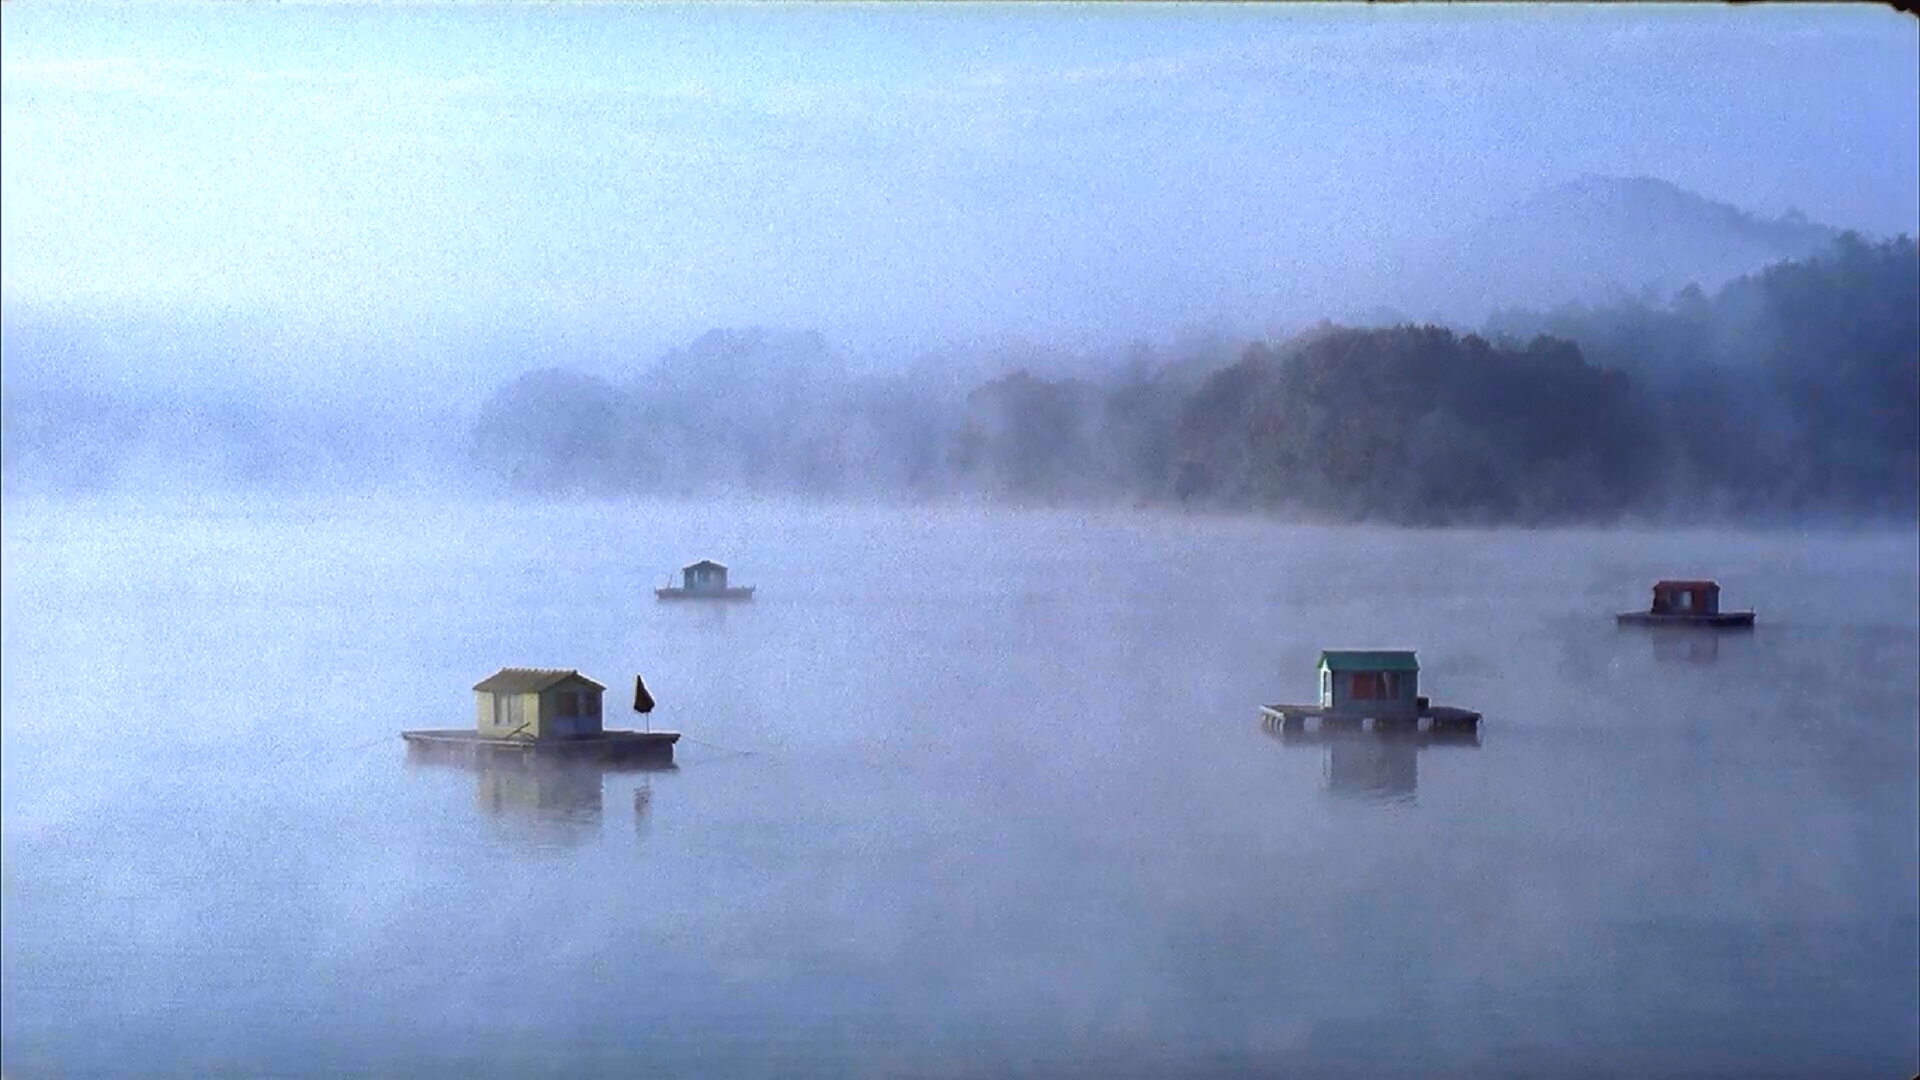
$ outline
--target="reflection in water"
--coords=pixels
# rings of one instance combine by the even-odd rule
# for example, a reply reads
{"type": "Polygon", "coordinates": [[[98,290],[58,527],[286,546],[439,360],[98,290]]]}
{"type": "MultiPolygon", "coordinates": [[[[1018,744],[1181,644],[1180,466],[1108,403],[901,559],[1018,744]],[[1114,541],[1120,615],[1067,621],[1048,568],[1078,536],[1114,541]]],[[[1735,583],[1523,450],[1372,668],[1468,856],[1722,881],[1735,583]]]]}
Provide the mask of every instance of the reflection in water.
{"type": "Polygon", "coordinates": [[[1655,659],[1659,662],[1682,663],[1714,663],[1720,657],[1720,633],[1712,630],[1702,631],[1684,628],[1676,629],[1661,628],[1651,634],[1655,659]]]}
{"type": "Polygon", "coordinates": [[[1326,773],[1329,789],[1336,794],[1388,799],[1411,797],[1417,788],[1417,749],[1408,742],[1376,739],[1367,741],[1341,741],[1329,743],[1326,764],[1326,773]]]}
{"type": "Polygon", "coordinates": [[[562,817],[582,821],[599,819],[603,809],[603,779],[597,769],[583,769],[573,765],[519,764],[510,761],[483,763],[478,770],[477,805],[489,814],[525,813],[545,817],[562,817]]]}
{"type": "Polygon", "coordinates": [[[651,782],[643,779],[640,785],[633,793],[634,816],[636,832],[644,836],[648,830],[652,797],[651,782]]]}
{"type": "MultiPolygon", "coordinates": [[[[613,763],[573,760],[559,761],[515,753],[439,751],[428,744],[409,744],[408,765],[455,769],[473,773],[476,777],[475,802],[479,809],[490,816],[515,817],[580,827],[597,826],[604,813],[606,773],[678,771],[672,763],[613,763]]],[[[633,794],[636,823],[644,831],[652,799],[651,785],[645,781],[633,794]]]]}
{"type": "Polygon", "coordinates": [[[723,601],[695,601],[666,603],[660,606],[669,617],[679,620],[675,625],[691,624],[706,627],[724,627],[727,623],[729,610],[736,605],[723,601]]]}
{"type": "Polygon", "coordinates": [[[1290,731],[1268,727],[1267,734],[1283,745],[1323,747],[1327,750],[1324,773],[1328,791],[1336,796],[1386,802],[1411,801],[1418,786],[1418,752],[1433,746],[1480,747],[1478,733],[1384,732],[1348,729],[1326,729],[1310,731],[1290,731]]]}

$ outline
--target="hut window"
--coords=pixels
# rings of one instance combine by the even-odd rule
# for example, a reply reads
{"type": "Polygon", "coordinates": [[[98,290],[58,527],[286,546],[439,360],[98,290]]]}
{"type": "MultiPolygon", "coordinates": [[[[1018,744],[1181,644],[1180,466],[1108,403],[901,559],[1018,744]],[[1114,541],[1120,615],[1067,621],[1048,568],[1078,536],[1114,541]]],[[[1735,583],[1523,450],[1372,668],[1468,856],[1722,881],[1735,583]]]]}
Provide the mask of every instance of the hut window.
{"type": "Polygon", "coordinates": [[[556,716],[568,718],[578,717],[581,713],[579,695],[571,691],[567,691],[556,694],[556,716]]]}
{"type": "Polygon", "coordinates": [[[591,719],[599,719],[601,715],[601,699],[599,693],[588,691],[582,691],[579,695],[582,701],[581,715],[591,719]]]}
{"type": "Polygon", "coordinates": [[[493,723],[499,727],[516,727],[524,723],[526,719],[525,703],[521,695],[496,693],[493,697],[493,723]]]}

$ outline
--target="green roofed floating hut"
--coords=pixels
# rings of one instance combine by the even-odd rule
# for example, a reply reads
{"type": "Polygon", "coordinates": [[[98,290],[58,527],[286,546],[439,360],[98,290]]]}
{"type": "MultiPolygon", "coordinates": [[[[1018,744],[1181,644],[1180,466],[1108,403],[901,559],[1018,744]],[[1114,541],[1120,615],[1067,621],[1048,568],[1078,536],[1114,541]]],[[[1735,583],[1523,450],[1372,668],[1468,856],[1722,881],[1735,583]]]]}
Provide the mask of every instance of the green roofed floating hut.
{"type": "Polygon", "coordinates": [[[1752,610],[1727,612],[1720,611],[1720,586],[1712,580],[1661,580],[1654,585],[1651,604],[1647,611],[1622,613],[1616,616],[1618,625],[1725,628],[1752,628],[1756,619],[1752,610]]]}
{"type": "MultiPolygon", "coordinates": [[[[474,686],[476,723],[473,729],[429,729],[402,731],[402,738],[415,747],[471,753],[502,752],[607,761],[652,760],[670,761],[680,733],[669,731],[607,729],[603,723],[604,685],[572,669],[503,668],[474,686]]],[[[636,675],[635,711],[649,713],[655,702],[636,675]]]]}
{"type": "Polygon", "coordinates": [[[1278,725],[1285,731],[1302,731],[1308,719],[1317,719],[1322,728],[1341,727],[1360,730],[1370,720],[1375,731],[1417,731],[1424,719],[1432,732],[1476,730],[1481,714],[1469,710],[1433,705],[1419,692],[1420,669],[1415,652],[1402,650],[1328,650],[1321,653],[1319,664],[1319,702],[1314,705],[1265,705],[1261,710],[1268,726],[1278,725]]]}
{"type": "Polygon", "coordinates": [[[752,600],[754,587],[729,587],[727,567],[711,560],[703,560],[682,568],[683,584],[679,587],[669,586],[655,590],[658,600],[726,600],[731,601],[752,600]]]}
{"type": "Polygon", "coordinates": [[[1420,705],[1418,690],[1419,665],[1412,651],[1366,651],[1330,650],[1322,652],[1318,667],[1320,680],[1320,707],[1337,711],[1365,711],[1375,715],[1417,716],[1420,705]]]}

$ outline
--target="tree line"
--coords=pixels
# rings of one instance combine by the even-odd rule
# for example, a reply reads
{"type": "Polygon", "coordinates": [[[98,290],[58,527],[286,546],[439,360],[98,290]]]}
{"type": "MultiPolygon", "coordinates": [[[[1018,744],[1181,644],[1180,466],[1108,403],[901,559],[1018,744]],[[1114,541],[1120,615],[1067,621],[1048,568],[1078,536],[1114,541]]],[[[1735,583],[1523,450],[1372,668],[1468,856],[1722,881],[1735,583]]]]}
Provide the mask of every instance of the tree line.
{"type": "Polygon", "coordinates": [[[1322,327],[1293,339],[1157,358],[1143,352],[1099,377],[1060,377],[1018,368],[957,396],[916,375],[850,377],[817,335],[718,330],[622,382],[554,369],[530,373],[494,394],[472,431],[471,460],[489,477],[523,491],[651,492],[689,497],[732,490],[920,498],[981,497],[1030,503],[1121,501],[1424,524],[1612,520],[1631,515],[1685,519],[1802,514],[1913,518],[1920,489],[1920,246],[1907,237],[1875,242],[1847,234],[1818,257],[1778,264],[1707,293],[1691,286],[1670,297],[1498,314],[1477,330],[1436,326],[1322,327]]]}

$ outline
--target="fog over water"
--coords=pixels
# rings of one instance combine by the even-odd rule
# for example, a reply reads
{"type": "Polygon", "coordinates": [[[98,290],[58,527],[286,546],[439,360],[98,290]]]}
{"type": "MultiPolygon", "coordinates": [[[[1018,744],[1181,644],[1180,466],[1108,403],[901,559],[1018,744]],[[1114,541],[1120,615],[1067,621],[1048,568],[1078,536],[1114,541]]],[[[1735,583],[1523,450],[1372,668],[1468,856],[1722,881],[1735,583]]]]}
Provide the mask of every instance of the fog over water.
{"type": "Polygon", "coordinates": [[[1876,6],[23,3],[0,6],[0,1069],[8,1079],[99,1076],[1888,1077],[1920,1072],[1920,20],[1876,6]],[[575,667],[607,684],[611,723],[640,673],[682,741],[667,772],[453,765],[409,756],[399,731],[470,725],[473,684],[503,666],[575,667]],[[1321,649],[1417,649],[1423,694],[1486,714],[1479,740],[1283,739],[1261,728],[1260,704],[1314,699],[1321,649]],[[1731,636],[1624,632],[1613,621],[1665,577],[1714,577],[1759,626],[1731,636]],[[725,561],[756,599],[729,607],[657,604],[650,590],[697,558],[725,561]]]}
{"type": "Polygon", "coordinates": [[[831,510],[748,504],[291,501],[234,506],[12,501],[4,527],[4,1044],[8,1075],[742,1075],[1894,1075],[1915,1069],[1920,818],[1914,771],[1920,666],[1913,534],[1326,530],[1231,518],[831,510]],[[686,734],[673,773],[545,772],[409,763],[397,730],[469,723],[472,683],[502,664],[574,665],[609,684],[609,721],[636,671],[661,702],[651,721],[686,734]],[[1318,649],[1351,645],[1419,649],[1424,693],[1487,714],[1479,746],[1285,745],[1258,724],[1259,703],[1312,698],[1318,649]],[[1614,627],[1656,576],[1712,572],[1761,622],[1751,634],[1675,640],[1614,627]],[[721,557],[757,600],[726,609],[657,604],[647,591],[694,554],[721,557]]]}

